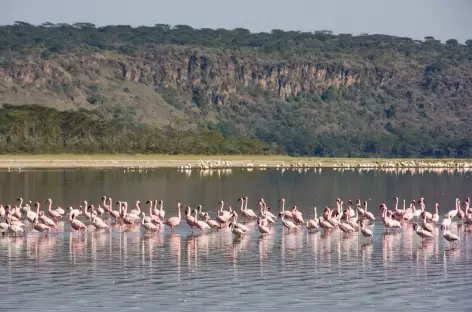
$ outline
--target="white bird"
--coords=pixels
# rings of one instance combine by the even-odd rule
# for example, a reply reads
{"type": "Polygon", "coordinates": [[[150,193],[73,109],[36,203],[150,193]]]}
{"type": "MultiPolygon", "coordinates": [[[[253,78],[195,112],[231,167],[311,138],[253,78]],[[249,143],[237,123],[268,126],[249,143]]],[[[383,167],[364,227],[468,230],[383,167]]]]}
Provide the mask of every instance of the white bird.
{"type": "Polygon", "coordinates": [[[446,217],[450,217],[450,219],[452,219],[456,216],[459,209],[460,201],[457,197],[456,200],[456,208],[452,210],[451,210],[444,216],[446,217]]]}
{"type": "Polygon", "coordinates": [[[426,239],[431,238],[433,237],[433,233],[430,232],[422,229],[419,227],[417,223],[414,223],[413,226],[413,228],[417,235],[421,237],[423,243],[426,239]]]}
{"type": "Polygon", "coordinates": [[[451,215],[447,215],[446,218],[443,219],[441,227],[441,230],[448,229],[451,224],[451,215]]]}
{"type": "Polygon", "coordinates": [[[263,225],[262,218],[259,217],[257,220],[258,229],[261,234],[261,235],[270,234],[270,230],[268,226],[263,225]]]}
{"type": "Polygon", "coordinates": [[[96,229],[97,230],[104,229],[108,229],[109,227],[101,218],[97,217],[97,213],[94,209],[92,212],[92,216],[90,222],[96,229]]]}
{"type": "Polygon", "coordinates": [[[450,248],[453,248],[451,247],[453,243],[457,243],[460,239],[457,235],[453,233],[449,230],[445,228],[443,230],[443,236],[450,244],[450,248]]]}
{"type": "Polygon", "coordinates": [[[366,229],[365,223],[362,219],[360,222],[361,228],[361,232],[364,238],[366,239],[370,239],[371,242],[373,242],[373,234],[371,230],[367,228],[366,229]]]}
{"type": "Polygon", "coordinates": [[[293,229],[298,229],[297,225],[294,222],[290,220],[286,220],[285,217],[286,217],[284,212],[281,211],[279,214],[282,225],[288,229],[289,231],[293,229]]]}
{"type": "Polygon", "coordinates": [[[243,236],[246,232],[239,228],[235,228],[233,223],[229,223],[229,228],[230,228],[232,233],[236,236],[239,237],[243,236]]]}
{"type": "Polygon", "coordinates": [[[145,216],[145,212],[141,212],[142,218],[142,222],[141,224],[144,229],[151,232],[159,231],[160,227],[151,222],[151,219],[150,219],[145,216]],[[149,222],[146,222],[147,221],[149,222]]]}
{"type": "Polygon", "coordinates": [[[319,227],[319,225],[317,215],[317,209],[318,208],[314,207],[314,218],[307,221],[306,224],[307,229],[313,231],[313,230],[317,230],[319,227]]]}
{"type": "Polygon", "coordinates": [[[214,220],[211,220],[209,215],[207,212],[205,216],[205,221],[211,228],[216,229],[217,229],[217,230],[221,228],[221,227],[220,223],[214,220]]]}

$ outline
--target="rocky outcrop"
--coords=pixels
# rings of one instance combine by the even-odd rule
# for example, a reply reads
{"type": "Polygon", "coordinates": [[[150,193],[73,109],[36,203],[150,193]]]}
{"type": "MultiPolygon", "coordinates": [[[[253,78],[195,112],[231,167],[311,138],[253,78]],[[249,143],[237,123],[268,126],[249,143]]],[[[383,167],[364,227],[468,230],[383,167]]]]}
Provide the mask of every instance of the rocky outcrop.
{"type": "Polygon", "coordinates": [[[0,68],[0,83],[10,81],[37,88],[41,88],[56,84],[73,84],[78,73],[89,74],[99,71],[105,72],[114,79],[119,79],[148,85],[156,89],[172,87],[192,94],[200,92],[208,104],[225,105],[231,95],[246,87],[258,87],[284,99],[303,93],[316,92],[320,94],[330,86],[337,87],[354,85],[364,82],[379,87],[395,83],[400,79],[399,73],[385,68],[358,68],[346,65],[325,65],[300,61],[266,61],[255,58],[240,58],[230,55],[214,56],[191,54],[173,54],[139,58],[116,55],[95,54],[84,56],[68,56],[67,60],[62,59],[42,60],[35,62],[16,64],[6,68],[0,68]]]}

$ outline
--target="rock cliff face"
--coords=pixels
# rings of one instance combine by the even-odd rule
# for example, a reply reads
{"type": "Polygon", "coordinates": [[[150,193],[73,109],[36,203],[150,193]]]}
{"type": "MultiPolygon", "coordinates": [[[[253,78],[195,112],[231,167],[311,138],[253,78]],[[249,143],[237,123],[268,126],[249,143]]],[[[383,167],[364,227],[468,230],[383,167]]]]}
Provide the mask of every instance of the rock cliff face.
{"type": "Polygon", "coordinates": [[[180,55],[162,55],[141,58],[110,54],[92,54],[84,56],[69,56],[65,58],[27,62],[20,62],[0,69],[0,85],[17,84],[23,88],[28,88],[33,93],[37,90],[50,88],[56,85],[73,86],[75,96],[70,95],[68,101],[84,101],[85,84],[81,76],[88,76],[88,83],[99,82],[101,77],[111,80],[123,80],[131,83],[144,85],[157,90],[170,87],[186,92],[190,97],[199,91],[206,104],[225,105],[230,97],[242,88],[256,86],[282,99],[287,99],[303,92],[307,93],[316,92],[320,94],[330,86],[337,87],[354,85],[364,82],[377,87],[388,85],[398,82],[401,78],[399,73],[385,68],[362,68],[346,65],[322,65],[310,62],[292,61],[265,61],[257,59],[239,58],[230,55],[210,56],[194,54],[180,55]]]}

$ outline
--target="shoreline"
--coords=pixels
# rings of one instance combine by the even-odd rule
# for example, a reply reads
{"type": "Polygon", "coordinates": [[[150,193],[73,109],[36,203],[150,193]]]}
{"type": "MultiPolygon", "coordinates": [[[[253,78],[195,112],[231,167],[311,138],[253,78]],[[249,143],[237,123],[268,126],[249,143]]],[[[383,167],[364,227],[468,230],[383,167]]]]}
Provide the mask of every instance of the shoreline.
{"type": "Polygon", "coordinates": [[[321,158],[278,156],[207,156],[179,155],[175,156],[169,155],[76,155],[67,154],[63,155],[0,155],[0,169],[32,169],[65,168],[175,168],[192,170],[193,169],[256,168],[336,168],[395,169],[422,168],[467,169],[472,168],[472,159],[408,159],[364,158],[321,158]]]}

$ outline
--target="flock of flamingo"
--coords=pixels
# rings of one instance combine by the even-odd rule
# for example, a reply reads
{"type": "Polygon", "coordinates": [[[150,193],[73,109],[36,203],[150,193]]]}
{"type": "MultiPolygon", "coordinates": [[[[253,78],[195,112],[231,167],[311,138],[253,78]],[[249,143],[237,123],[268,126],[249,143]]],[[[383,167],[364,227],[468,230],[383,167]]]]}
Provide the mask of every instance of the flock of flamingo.
{"type": "MultiPolygon", "coordinates": [[[[128,212],[128,204],[125,200],[116,202],[117,210],[113,209],[113,199],[102,196],[102,202],[96,207],[85,202],[77,208],[69,207],[67,211],[59,207],[53,208],[51,199],[46,200],[48,217],[40,208],[40,203],[26,203],[19,197],[15,205],[0,205],[0,233],[4,235],[24,235],[28,228],[47,234],[52,230],[59,232],[58,223],[69,214],[68,220],[73,231],[84,235],[89,228],[95,228],[95,231],[109,231],[112,226],[123,226],[133,228],[140,225],[146,232],[160,232],[166,225],[172,230],[181,224],[182,218],[181,211],[183,207],[181,203],[177,203],[177,215],[166,219],[166,212],[163,207],[163,201],[147,200],[149,211],[147,215],[141,208],[141,202],[137,201],[134,209],[128,212]],[[88,222],[88,226],[77,218],[83,215],[88,222]],[[108,213],[110,222],[102,220],[108,213]]],[[[224,210],[224,201],[220,201],[216,216],[212,219],[209,212],[203,211],[201,204],[195,209],[185,206],[185,221],[192,232],[196,229],[202,232],[229,228],[236,237],[242,237],[251,230],[247,225],[255,220],[259,231],[263,236],[271,234],[276,220],[280,219],[281,226],[289,231],[301,231],[305,226],[308,231],[317,231],[322,229],[326,232],[339,228],[348,239],[354,232],[360,232],[367,242],[373,243],[373,232],[369,227],[376,220],[373,214],[368,208],[365,200],[363,207],[358,199],[353,209],[353,202],[349,200],[346,209],[342,200],[336,198],[336,208],[332,209],[325,207],[321,216],[317,216],[317,208],[314,207],[314,217],[305,221],[302,213],[294,204],[290,210],[285,210],[285,199],[280,199],[282,210],[275,216],[262,197],[257,201],[258,213],[248,207],[248,197],[238,198],[240,204],[240,213],[244,218],[246,224],[238,223],[238,212],[230,207],[224,210]]],[[[434,230],[440,219],[438,202],[436,203],[434,213],[426,211],[424,197],[417,202],[413,200],[407,209],[405,200],[403,200],[403,207],[399,209],[399,198],[395,197],[395,207],[391,211],[384,202],[380,205],[381,219],[387,233],[395,234],[403,228],[411,225],[424,244],[434,236],[434,230]]],[[[464,210],[462,210],[460,200],[456,199],[454,208],[445,214],[441,223],[442,236],[450,243],[451,247],[459,241],[459,237],[450,230],[452,219],[458,219],[466,226],[472,225],[472,208],[470,208],[470,197],[463,202],[464,210]]]]}

